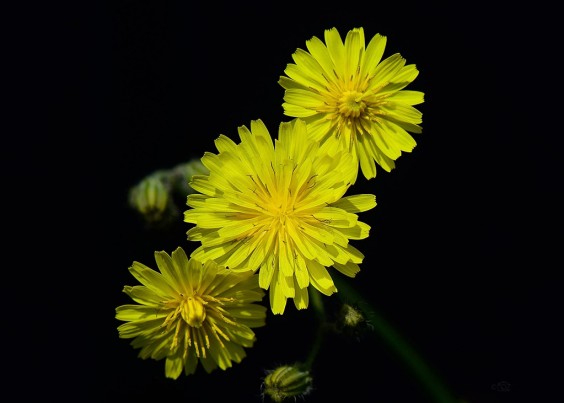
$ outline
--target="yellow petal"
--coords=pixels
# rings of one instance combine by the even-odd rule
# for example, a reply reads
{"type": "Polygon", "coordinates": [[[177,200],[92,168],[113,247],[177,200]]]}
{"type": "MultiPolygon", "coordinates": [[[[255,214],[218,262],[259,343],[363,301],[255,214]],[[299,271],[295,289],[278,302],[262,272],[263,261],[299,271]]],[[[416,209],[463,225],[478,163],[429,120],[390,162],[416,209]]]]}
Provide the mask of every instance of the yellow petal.
{"type": "Polygon", "coordinates": [[[308,267],[310,274],[310,280],[312,285],[322,293],[326,295],[330,295],[335,292],[336,292],[336,288],[331,277],[325,267],[321,264],[315,261],[308,262],[308,267]]]}
{"type": "Polygon", "coordinates": [[[387,38],[377,33],[370,41],[366,48],[361,70],[359,75],[364,76],[371,75],[380,61],[384,52],[386,46],[387,38]]]}
{"type": "Polygon", "coordinates": [[[345,264],[334,263],[334,267],[339,271],[345,275],[352,278],[356,276],[356,274],[360,271],[360,267],[355,262],[354,264],[351,260],[345,264]]]}
{"type": "Polygon", "coordinates": [[[269,254],[267,258],[262,264],[259,270],[259,286],[264,289],[268,289],[271,286],[274,275],[277,270],[275,267],[276,261],[275,263],[275,258],[273,254],[269,254]]]}
{"type": "Polygon", "coordinates": [[[298,289],[306,289],[309,285],[309,273],[307,268],[307,264],[305,260],[301,254],[296,254],[295,263],[295,276],[297,283],[296,290],[296,294],[298,289]]]}
{"type": "Polygon", "coordinates": [[[318,61],[324,72],[324,77],[328,78],[333,76],[334,66],[332,58],[326,46],[320,39],[316,37],[312,37],[311,39],[306,41],[306,46],[308,50],[314,58],[318,61]]]}
{"type": "Polygon", "coordinates": [[[350,213],[342,209],[335,207],[325,207],[313,215],[314,218],[322,223],[338,228],[348,228],[356,225],[358,217],[356,214],[350,213]]]}
{"type": "Polygon", "coordinates": [[[399,91],[389,98],[395,102],[402,103],[410,105],[415,105],[420,104],[424,102],[424,93],[419,91],[403,90],[399,91]]]}
{"type": "Polygon", "coordinates": [[[214,142],[219,152],[236,152],[237,148],[237,146],[235,142],[228,137],[222,134],[214,142]]]}
{"type": "Polygon", "coordinates": [[[269,297],[270,302],[271,310],[274,314],[283,314],[285,309],[287,299],[284,295],[277,282],[273,282],[270,288],[269,297]]]}
{"type": "Polygon", "coordinates": [[[296,294],[294,298],[294,303],[296,308],[299,310],[308,308],[309,301],[309,297],[308,288],[299,288],[296,283],[295,290],[296,288],[296,294]]]}
{"type": "Polygon", "coordinates": [[[326,29],[324,33],[325,35],[325,41],[327,48],[335,67],[336,72],[342,75],[344,72],[343,67],[345,63],[345,48],[339,33],[336,28],[326,29]]]}
{"type": "Polygon", "coordinates": [[[165,364],[165,375],[167,378],[176,379],[179,377],[182,372],[184,365],[182,358],[178,355],[170,357],[167,357],[165,364]]]}
{"type": "Polygon", "coordinates": [[[346,196],[331,204],[331,206],[342,209],[350,213],[355,213],[367,211],[373,208],[377,205],[376,200],[376,196],[371,194],[355,194],[357,195],[346,196]]]}

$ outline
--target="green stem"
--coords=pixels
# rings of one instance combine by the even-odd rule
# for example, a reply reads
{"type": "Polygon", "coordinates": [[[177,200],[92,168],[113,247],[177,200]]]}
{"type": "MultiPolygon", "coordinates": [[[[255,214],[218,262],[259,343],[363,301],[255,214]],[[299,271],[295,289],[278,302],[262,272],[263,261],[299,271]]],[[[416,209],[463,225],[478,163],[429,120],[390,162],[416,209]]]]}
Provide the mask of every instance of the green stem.
{"type": "Polygon", "coordinates": [[[369,322],[383,339],[396,353],[419,381],[428,391],[437,403],[456,403],[448,389],[434,372],[400,334],[381,316],[376,312],[366,300],[343,280],[337,276],[333,276],[334,281],[339,291],[337,294],[344,302],[349,302],[356,303],[366,316],[369,322]]]}
{"type": "Polygon", "coordinates": [[[326,319],[326,315],[324,306],[321,294],[317,290],[312,287],[309,287],[310,293],[309,291],[311,305],[313,309],[317,315],[318,323],[316,335],[314,342],[307,359],[304,364],[304,369],[310,371],[312,367],[314,361],[318,354],[320,350],[323,339],[325,329],[326,319]]]}

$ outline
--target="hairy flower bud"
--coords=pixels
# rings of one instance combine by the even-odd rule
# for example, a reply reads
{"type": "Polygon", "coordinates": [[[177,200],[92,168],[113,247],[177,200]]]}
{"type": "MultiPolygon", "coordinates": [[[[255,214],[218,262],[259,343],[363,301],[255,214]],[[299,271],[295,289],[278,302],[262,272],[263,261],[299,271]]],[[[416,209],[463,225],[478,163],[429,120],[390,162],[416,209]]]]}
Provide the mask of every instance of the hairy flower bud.
{"type": "Polygon", "coordinates": [[[309,371],[301,369],[299,365],[283,365],[269,372],[265,378],[262,387],[263,395],[269,396],[271,400],[277,403],[283,402],[290,398],[294,399],[299,396],[303,396],[311,392],[312,378],[309,371]]]}
{"type": "Polygon", "coordinates": [[[169,190],[158,176],[149,176],[140,182],[130,190],[129,197],[130,205],[134,208],[149,221],[159,221],[167,208],[169,201],[169,190]]]}

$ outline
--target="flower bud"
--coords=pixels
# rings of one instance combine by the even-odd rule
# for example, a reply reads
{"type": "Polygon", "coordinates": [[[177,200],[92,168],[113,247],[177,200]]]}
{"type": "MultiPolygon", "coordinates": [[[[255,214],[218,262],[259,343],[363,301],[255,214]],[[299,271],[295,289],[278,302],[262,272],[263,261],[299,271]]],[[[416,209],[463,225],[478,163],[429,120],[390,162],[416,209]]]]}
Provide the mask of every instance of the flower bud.
{"type": "Polygon", "coordinates": [[[157,176],[148,176],[131,189],[129,193],[129,201],[131,206],[136,210],[149,222],[155,222],[162,219],[169,206],[170,200],[169,190],[161,178],[157,176]]]}
{"type": "Polygon", "coordinates": [[[299,365],[284,365],[270,371],[264,379],[262,387],[263,395],[269,396],[271,400],[277,403],[283,402],[291,398],[293,402],[298,395],[302,397],[311,391],[312,379],[309,371],[301,369],[299,365]]]}

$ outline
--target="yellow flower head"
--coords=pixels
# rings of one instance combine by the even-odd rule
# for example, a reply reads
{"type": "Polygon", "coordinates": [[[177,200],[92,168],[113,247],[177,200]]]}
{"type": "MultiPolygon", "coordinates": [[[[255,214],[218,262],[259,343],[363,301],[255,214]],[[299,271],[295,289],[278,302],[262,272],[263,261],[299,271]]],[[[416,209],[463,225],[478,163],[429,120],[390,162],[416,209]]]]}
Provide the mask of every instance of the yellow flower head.
{"type": "Polygon", "coordinates": [[[256,337],[251,328],[265,326],[266,307],[254,303],[264,298],[264,291],[258,287],[258,276],[251,273],[236,273],[209,261],[203,264],[193,259],[189,260],[182,248],[177,248],[171,256],[164,252],[155,252],[155,257],[160,273],[138,262],[134,262],[129,271],[143,286],[126,286],[123,291],[137,303],[116,307],[116,319],[126,322],[118,327],[120,338],[133,338],[132,347],[141,349],[139,354],[141,358],[166,359],[165,376],[176,380],[183,371],[187,375],[194,373],[199,361],[208,373],[218,367],[224,370],[232,366],[232,361],[239,363],[246,355],[244,347],[252,347],[256,337]]]}
{"type": "Polygon", "coordinates": [[[423,92],[403,90],[419,75],[415,65],[405,65],[406,61],[397,53],[381,61],[386,43],[386,37],[378,34],[365,46],[364,28],[356,28],[348,31],[344,44],[336,28],[325,30],[325,44],[316,36],[306,42],[307,51],[299,49],[291,56],[296,64],[288,64],[284,76],[280,77],[279,83],[285,90],[283,109],[287,116],[302,118],[307,122],[309,135],[320,141],[335,141],[353,154],[358,171],[358,164],[367,179],[376,177],[376,163],[389,173],[395,166],[395,160],[404,152],[411,152],[417,144],[408,132],[421,133],[422,113],[412,106],[424,102],[423,92]]]}
{"type": "Polygon", "coordinates": [[[202,261],[213,259],[234,271],[259,270],[259,286],[270,290],[270,303],[273,314],[283,314],[288,298],[293,298],[296,308],[303,309],[308,307],[308,287],[312,285],[326,296],[337,291],[326,267],[332,266],[347,276],[354,277],[364,256],[349,243],[349,239],[363,239],[368,236],[370,227],[359,220],[356,213],[372,209],[376,204],[375,195],[358,195],[343,197],[349,187],[357,167],[351,164],[352,155],[344,149],[321,144],[307,135],[307,126],[301,119],[280,124],[278,138],[274,143],[262,120],[252,121],[250,130],[245,126],[239,127],[240,145],[222,134],[215,142],[219,154],[205,153],[201,161],[210,171],[209,175],[193,176],[190,186],[198,192],[188,196],[187,205],[193,208],[185,211],[185,222],[197,224],[188,231],[188,239],[202,242],[191,256],[202,261]]]}

